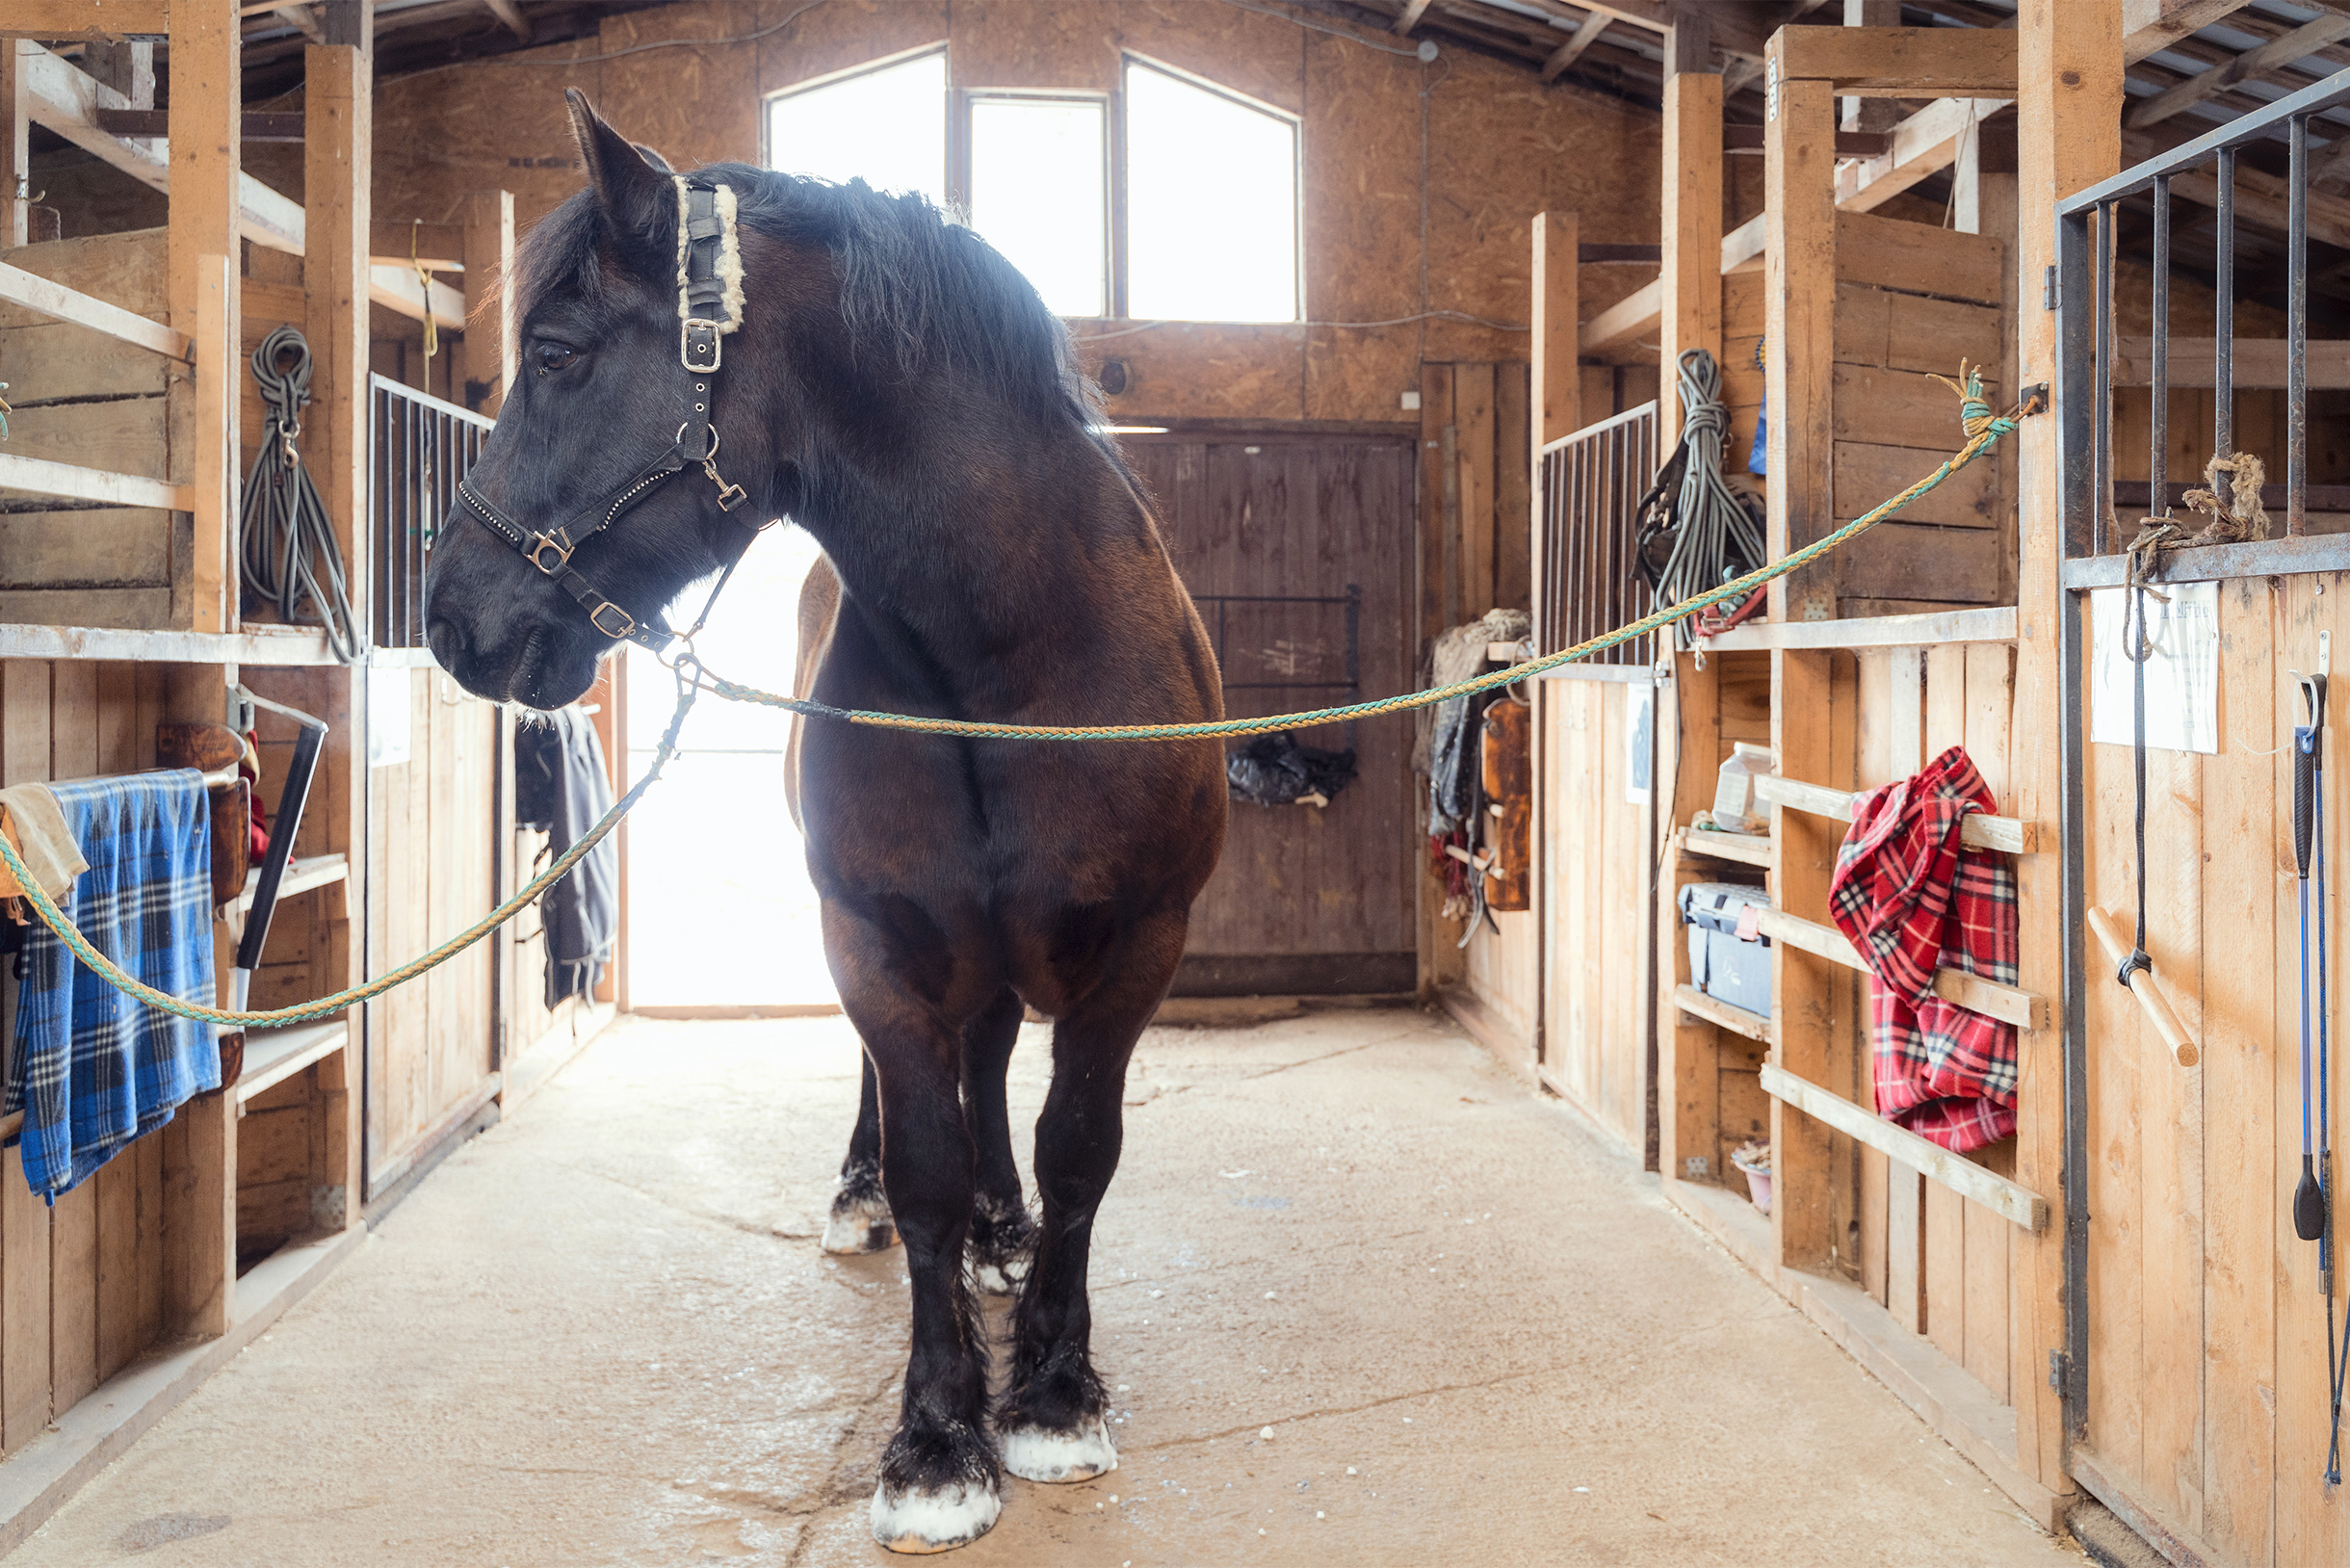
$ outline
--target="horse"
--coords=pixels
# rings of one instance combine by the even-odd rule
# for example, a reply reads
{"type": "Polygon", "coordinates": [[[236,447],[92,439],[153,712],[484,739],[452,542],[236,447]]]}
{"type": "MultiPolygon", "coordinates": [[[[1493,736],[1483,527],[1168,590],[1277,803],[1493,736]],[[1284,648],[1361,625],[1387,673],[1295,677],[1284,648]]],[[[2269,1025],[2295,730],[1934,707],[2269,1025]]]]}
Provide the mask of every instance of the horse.
{"type": "MultiPolygon", "coordinates": [[[[1218,666],[1136,480],[1116,451],[1063,327],[1007,261],[925,200],[721,163],[678,175],[656,170],[574,91],[566,95],[588,182],[533,229],[515,259],[520,370],[429,564],[426,633],[436,662],[471,693],[547,709],[577,699],[622,640],[673,648],[662,613],[692,585],[729,570],[767,518],[791,516],[822,544],[841,588],[812,691],[830,709],[1085,727],[1221,718],[1218,666]]],[[[1000,1516],[1005,1472],[1036,1482],[1083,1481],[1115,1468],[1105,1387],[1093,1365],[1086,1279],[1092,1224],[1121,1152],[1123,1082],[1135,1043],[1172,982],[1195,898],[1220,856],[1227,809],[1222,747],[1209,737],[1136,745],[998,739],[881,728],[825,716],[799,737],[799,800],[828,964],[873,1078],[880,1185],[906,1253],[912,1338],[897,1425],[882,1453],[870,1514],[875,1539],[896,1552],[944,1551],[979,1538],[1000,1516]],[[1001,1079],[1026,1006],[1053,1020],[1051,1084],[1036,1127],[1033,1177],[1040,1209],[1010,1319],[1008,1380],[991,1409],[986,1345],[963,1260],[1004,1189],[990,1125],[1004,1118],[1001,1079]]]]}

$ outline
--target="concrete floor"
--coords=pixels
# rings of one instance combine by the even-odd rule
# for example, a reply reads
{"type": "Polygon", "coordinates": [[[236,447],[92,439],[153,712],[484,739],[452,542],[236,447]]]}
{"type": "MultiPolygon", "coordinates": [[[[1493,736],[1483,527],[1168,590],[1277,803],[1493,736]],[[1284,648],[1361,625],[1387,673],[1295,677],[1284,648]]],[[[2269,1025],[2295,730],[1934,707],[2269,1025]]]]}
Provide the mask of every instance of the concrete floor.
{"type": "MultiPolygon", "coordinates": [[[[1535,1098],[1446,1023],[1413,1011],[1315,1013],[1248,1030],[1157,1030],[1140,1046],[1123,1170],[1101,1217],[1094,1269],[1097,1358],[1119,1396],[1121,1469],[1072,1488],[1009,1481],[1002,1523],[958,1564],[2077,1564],[1797,1314],[1664,1205],[1653,1182],[1558,1104],[1535,1098]]],[[[814,1244],[856,1096],[852,1034],[829,1018],[784,1023],[621,1023],[509,1121],[457,1153],[394,1212],[349,1265],[152,1431],[13,1556],[11,1568],[170,1565],[875,1564],[866,1505],[895,1406],[906,1330],[901,1252],[835,1262],[814,1244]]],[[[1041,1103],[1045,1054],[1033,1030],[1012,1069],[1016,1127],[1041,1103]]]]}

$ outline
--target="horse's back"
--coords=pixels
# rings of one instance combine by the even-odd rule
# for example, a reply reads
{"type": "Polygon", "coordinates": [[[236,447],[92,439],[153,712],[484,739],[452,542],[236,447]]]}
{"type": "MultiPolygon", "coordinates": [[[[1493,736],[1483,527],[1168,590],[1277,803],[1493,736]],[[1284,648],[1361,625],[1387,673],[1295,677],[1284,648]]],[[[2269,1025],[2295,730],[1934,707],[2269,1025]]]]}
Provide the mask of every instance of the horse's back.
{"type": "MultiPolygon", "coordinates": [[[[820,553],[804,579],[797,605],[797,652],[791,694],[801,699],[810,697],[834,634],[841,603],[842,584],[828,557],[820,553]]],[[[788,808],[796,826],[805,830],[800,804],[802,740],[806,719],[796,712],[791,717],[787,739],[785,786],[788,808]]]]}

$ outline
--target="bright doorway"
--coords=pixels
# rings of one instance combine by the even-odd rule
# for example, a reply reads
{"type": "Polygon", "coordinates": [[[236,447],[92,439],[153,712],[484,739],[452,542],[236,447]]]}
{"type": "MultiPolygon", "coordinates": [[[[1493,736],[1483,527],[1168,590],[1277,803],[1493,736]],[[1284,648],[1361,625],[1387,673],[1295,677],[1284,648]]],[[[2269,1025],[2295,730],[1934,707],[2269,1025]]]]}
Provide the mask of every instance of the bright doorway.
{"type": "MultiPolygon", "coordinates": [[[[818,902],[806,870],[803,841],[789,813],[784,787],[788,718],[780,711],[703,697],[686,722],[682,752],[629,820],[626,966],[631,1007],[801,1007],[838,1005],[823,956],[818,902]]],[[[804,530],[785,525],[755,541],[696,644],[713,668],[736,680],[778,693],[792,690],[799,588],[821,549],[804,530]]],[[[627,648],[629,778],[646,770],[674,708],[674,677],[641,648],[627,648]]],[[[697,586],[679,598],[689,614],[708,589],[697,586]]]]}

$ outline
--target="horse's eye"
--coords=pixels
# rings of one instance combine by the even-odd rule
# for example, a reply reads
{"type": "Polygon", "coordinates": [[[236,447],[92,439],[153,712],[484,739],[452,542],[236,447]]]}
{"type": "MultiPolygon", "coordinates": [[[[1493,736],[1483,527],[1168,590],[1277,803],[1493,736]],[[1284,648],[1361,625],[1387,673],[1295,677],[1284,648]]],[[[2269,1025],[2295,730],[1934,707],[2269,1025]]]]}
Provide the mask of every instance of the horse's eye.
{"type": "Polygon", "coordinates": [[[565,369],[578,358],[578,351],[569,345],[552,342],[544,342],[536,345],[535,352],[541,376],[565,369]]]}

